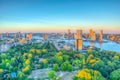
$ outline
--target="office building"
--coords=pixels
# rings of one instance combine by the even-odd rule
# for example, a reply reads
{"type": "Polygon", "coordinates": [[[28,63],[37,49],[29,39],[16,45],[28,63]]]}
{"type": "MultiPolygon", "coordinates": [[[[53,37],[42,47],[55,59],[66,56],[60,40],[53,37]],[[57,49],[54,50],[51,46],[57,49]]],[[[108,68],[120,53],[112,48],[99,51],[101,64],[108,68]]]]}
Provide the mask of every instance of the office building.
{"type": "Polygon", "coordinates": [[[94,41],[96,40],[96,33],[93,31],[91,35],[91,40],[94,41]]]}
{"type": "Polygon", "coordinates": [[[95,41],[96,39],[96,35],[95,30],[94,32],[91,28],[89,31],[89,37],[91,41],[95,41]]]}
{"type": "Polygon", "coordinates": [[[16,33],[14,33],[14,38],[16,38],[16,33]]]}
{"type": "Polygon", "coordinates": [[[82,39],[82,30],[77,30],[77,37],[78,39],[82,39]]]}
{"type": "Polygon", "coordinates": [[[75,44],[75,48],[78,50],[82,50],[83,45],[82,34],[82,30],[77,30],[75,34],[74,33],[75,44]]]}
{"type": "Polygon", "coordinates": [[[28,33],[30,34],[26,34],[26,38],[29,40],[33,39],[32,38],[32,33],[28,33]]]}
{"type": "Polygon", "coordinates": [[[83,44],[83,40],[81,39],[75,39],[75,48],[78,50],[82,50],[83,44]]]}
{"type": "Polygon", "coordinates": [[[99,42],[102,42],[103,32],[103,30],[100,30],[99,35],[99,42]]]}
{"type": "Polygon", "coordinates": [[[7,38],[9,34],[7,33],[9,32],[6,32],[6,36],[7,38]]]}
{"type": "Polygon", "coordinates": [[[70,29],[68,29],[67,38],[70,39],[71,37],[71,33],[70,29]]]}
{"type": "Polygon", "coordinates": [[[47,40],[47,34],[45,32],[43,35],[43,39],[46,40],[47,40]]]}

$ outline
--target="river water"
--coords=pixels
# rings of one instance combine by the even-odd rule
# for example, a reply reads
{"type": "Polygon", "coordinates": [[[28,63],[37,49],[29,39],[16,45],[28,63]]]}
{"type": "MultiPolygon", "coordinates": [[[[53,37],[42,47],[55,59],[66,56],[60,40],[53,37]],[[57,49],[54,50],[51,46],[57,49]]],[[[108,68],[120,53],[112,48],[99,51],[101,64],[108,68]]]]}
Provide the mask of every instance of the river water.
{"type": "Polygon", "coordinates": [[[98,48],[101,48],[103,50],[108,50],[113,51],[120,52],[120,44],[116,43],[117,42],[108,41],[107,42],[103,43],[105,42],[101,43],[95,42],[83,42],[83,45],[88,46],[94,46],[98,48]]]}
{"type": "MultiPolygon", "coordinates": [[[[94,46],[101,49],[102,50],[108,50],[113,51],[120,52],[120,44],[119,44],[115,42],[105,40],[107,41],[105,42],[100,43],[98,42],[93,42],[87,41],[83,41],[83,45],[86,46],[94,46]]],[[[74,43],[74,40],[63,40],[66,42],[74,43]]]]}
{"type": "MultiPolygon", "coordinates": [[[[103,50],[108,50],[113,51],[120,52],[120,44],[119,44],[115,42],[109,41],[101,43],[96,42],[84,41],[83,44],[85,46],[94,46],[103,50]]],[[[0,48],[1,53],[2,52],[8,50],[10,48],[9,45],[1,45],[0,48]]],[[[61,40],[61,39],[58,40],[68,42],[74,44],[74,39],[70,40],[64,39],[61,40]]],[[[35,36],[34,39],[44,39],[41,37],[35,36]]]]}
{"type": "MultiPolygon", "coordinates": [[[[83,45],[86,46],[94,46],[101,49],[102,50],[108,50],[113,51],[120,52],[120,44],[118,44],[118,43],[107,40],[103,40],[107,42],[98,43],[100,42],[93,42],[87,41],[83,41],[83,45]]],[[[61,42],[61,40],[67,42],[73,43],[74,45],[74,39],[68,40],[64,38],[65,39],[59,39],[61,42]]],[[[40,39],[44,39],[41,37],[36,36],[33,38],[38,39],[39,38],[40,39]]],[[[57,40],[57,39],[56,38],[56,40],[57,40]]]]}

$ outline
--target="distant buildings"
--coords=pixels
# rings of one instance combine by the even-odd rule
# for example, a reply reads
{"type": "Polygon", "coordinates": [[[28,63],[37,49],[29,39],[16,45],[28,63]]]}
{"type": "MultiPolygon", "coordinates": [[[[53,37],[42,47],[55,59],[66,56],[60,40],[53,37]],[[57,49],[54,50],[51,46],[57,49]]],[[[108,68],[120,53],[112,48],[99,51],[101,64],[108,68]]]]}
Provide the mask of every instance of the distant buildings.
{"type": "Polygon", "coordinates": [[[78,39],[78,37],[76,33],[74,33],[74,39],[78,39]]]}
{"type": "Polygon", "coordinates": [[[77,30],[76,32],[78,33],[74,33],[74,39],[82,39],[82,30],[77,30]]]}
{"type": "Polygon", "coordinates": [[[0,40],[2,38],[2,34],[0,32],[0,40]]]}
{"type": "Polygon", "coordinates": [[[91,28],[89,31],[89,37],[91,38],[93,31],[91,28]]]}
{"type": "Polygon", "coordinates": [[[120,43],[120,35],[118,34],[109,34],[108,36],[107,34],[107,39],[108,39],[115,42],[120,43]]]}
{"type": "Polygon", "coordinates": [[[18,32],[18,37],[21,38],[22,37],[21,32],[18,32]]]}
{"type": "Polygon", "coordinates": [[[65,33],[62,33],[62,37],[65,38],[65,33]]]}
{"type": "Polygon", "coordinates": [[[115,41],[115,37],[116,39],[115,35],[109,35],[109,39],[112,41],[115,41]]]}
{"type": "Polygon", "coordinates": [[[14,33],[14,38],[16,38],[16,33],[14,33]]]}
{"type": "Polygon", "coordinates": [[[102,42],[103,32],[103,30],[100,30],[99,35],[99,42],[102,42]]]}
{"type": "Polygon", "coordinates": [[[83,44],[83,40],[81,39],[75,39],[75,48],[78,50],[82,50],[83,44]]]}
{"type": "Polygon", "coordinates": [[[75,44],[75,48],[78,50],[82,50],[83,45],[82,34],[82,30],[77,30],[77,33],[74,34],[75,44]]]}
{"type": "Polygon", "coordinates": [[[47,34],[45,32],[43,35],[43,39],[46,40],[47,40],[47,34]]]}
{"type": "Polygon", "coordinates": [[[6,32],[6,36],[7,38],[9,34],[7,33],[9,32],[6,32]]]}
{"type": "Polygon", "coordinates": [[[120,43],[120,36],[117,41],[118,42],[120,43]]]}
{"type": "Polygon", "coordinates": [[[31,40],[32,38],[32,33],[28,33],[30,34],[26,34],[26,39],[31,40]]]}
{"type": "Polygon", "coordinates": [[[64,45],[63,48],[67,50],[70,50],[71,49],[70,46],[64,45]]]}
{"type": "Polygon", "coordinates": [[[96,39],[96,35],[95,30],[94,32],[91,28],[89,31],[89,39],[90,37],[91,41],[95,41],[96,39]]]}
{"type": "Polygon", "coordinates": [[[71,37],[71,33],[70,29],[68,29],[67,38],[70,39],[71,37]]]}
{"type": "Polygon", "coordinates": [[[84,38],[88,39],[89,37],[89,32],[88,34],[84,33],[83,36],[84,38]]]}
{"type": "Polygon", "coordinates": [[[24,39],[22,38],[18,40],[20,41],[19,42],[22,44],[26,43],[28,42],[24,39]]]}
{"type": "Polygon", "coordinates": [[[76,35],[77,33],[77,38],[80,39],[82,39],[82,30],[77,30],[77,31],[76,35]]]}
{"type": "Polygon", "coordinates": [[[92,33],[91,40],[94,41],[96,40],[96,34],[94,30],[92,33]]]}

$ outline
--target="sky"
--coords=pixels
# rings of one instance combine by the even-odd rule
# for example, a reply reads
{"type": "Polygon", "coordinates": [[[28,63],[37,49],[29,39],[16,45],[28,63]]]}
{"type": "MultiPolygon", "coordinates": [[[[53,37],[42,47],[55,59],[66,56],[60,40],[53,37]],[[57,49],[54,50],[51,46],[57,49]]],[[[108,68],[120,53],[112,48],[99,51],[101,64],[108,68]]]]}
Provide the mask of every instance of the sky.
{"type": "Polygon", "coordinates": [[[17,31],[26,32],[65,32],[69,29],[74,32],[77,29],[81,29],[85,32],[89,31],[91,28],[97,32],[101,29],[103,29],[104,33],[120,33],[120,0],[0,0],[0,33],[5,32],[19,32],[17,31]]]}

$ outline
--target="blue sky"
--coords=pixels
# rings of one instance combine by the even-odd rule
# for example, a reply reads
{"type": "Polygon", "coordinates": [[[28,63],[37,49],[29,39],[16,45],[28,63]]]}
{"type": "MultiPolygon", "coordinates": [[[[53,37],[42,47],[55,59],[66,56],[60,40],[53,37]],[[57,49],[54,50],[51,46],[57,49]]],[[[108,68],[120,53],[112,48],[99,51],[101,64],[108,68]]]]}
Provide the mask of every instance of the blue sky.
{"type": "MultiPolygon", "coordinates": [[[[107,30],[105,31],[113,30],[114,28],[114,32],[120,28],[120,0],[0,0],[0,21],[1,31],[5,30],[5,28],[7,28],[9,32],[9,28],[13,28],[12,32],[13,30],[14,32],[14,28],[17,29],[21,28],[21,30],[25,30],[26,32],[26,29],[31,26],[31,29],[37,26],[36,28],[40,28],[39,29],[44,27],[49,28],[53,28],[58,26],[64,28],[60,30],[64,30],[65,26],[67,28],[71,28],[72,25],[74,28],[80,28],[78,27],[87,28],[93,28],[97,29],[99,28],[107,30]],[[26,26],[27,28],[25,28],[26,26]]],[[[29,29],[28,30],[29,32],[29,29]]]]}

